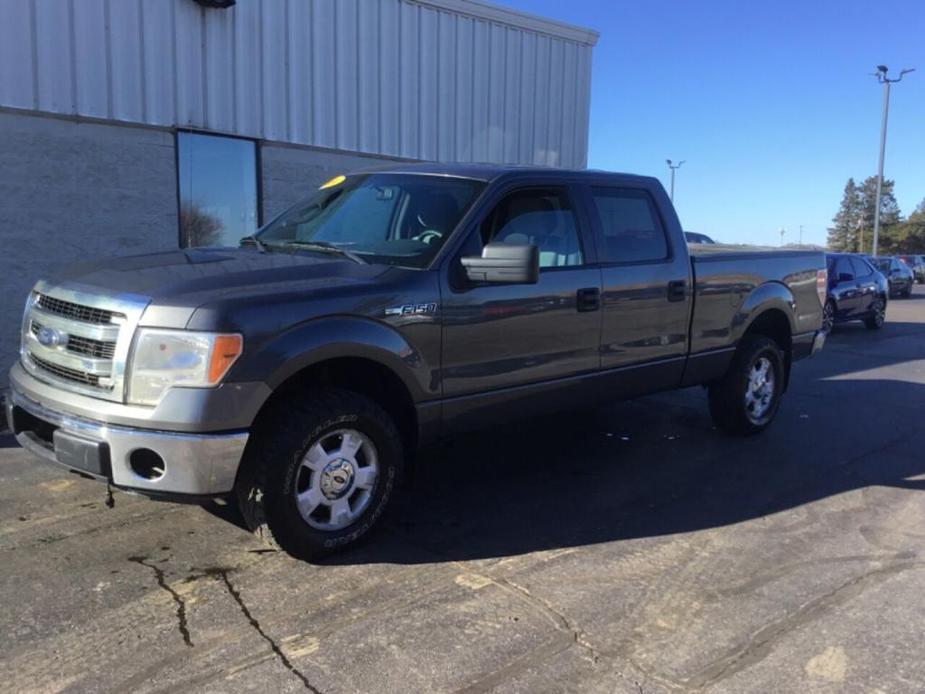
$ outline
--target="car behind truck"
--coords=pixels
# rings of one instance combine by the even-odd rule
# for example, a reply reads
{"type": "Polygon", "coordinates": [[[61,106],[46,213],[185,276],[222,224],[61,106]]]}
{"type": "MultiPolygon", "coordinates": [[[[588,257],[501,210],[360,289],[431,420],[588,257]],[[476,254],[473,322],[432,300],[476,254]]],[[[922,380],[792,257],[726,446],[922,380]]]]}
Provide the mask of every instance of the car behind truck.
{"type": "Polygon", "coordinates": [[[41,458],[127,491],[178,500],[233,497],[252,529],[296,556],[314,558],[362,539],[380,519],[417,447],[460,431],[574,406],[696,385],[708,387],[710,413],[721,430],[751,435],[767,427],[777,412],[795,361],[821,349],[827,270],[822,253],[799,251],[752,252],[712,245],[690,252],[668,197],[657,179],[601,172],[437,164],[407,165],[337,177],[233,248],[192,249],[83,263],[36,284],[24,310],[20,358],[10,371],[9,424],[19,443],[41,458]]]}

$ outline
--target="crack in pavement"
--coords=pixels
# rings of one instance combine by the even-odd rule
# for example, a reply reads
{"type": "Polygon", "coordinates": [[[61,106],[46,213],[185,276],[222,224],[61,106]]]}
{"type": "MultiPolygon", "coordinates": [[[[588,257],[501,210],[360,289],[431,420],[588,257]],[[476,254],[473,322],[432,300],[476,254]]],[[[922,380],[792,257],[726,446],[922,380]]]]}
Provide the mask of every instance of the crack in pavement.
{"type": "MultiPolygon", "coordinates": [[[[576,645],[586,652],[586,659],[594,665],[598,663],[604,654],[586,639],[583,630],[574,626],[570,620],[549,601],[533,594],[529,589],[505,578],[499,578],[487,573],[477,571],[463,563],[452,559],[442,552],[426,544],[412,541],[406,536],[406,540],[411,545],[449,562],[461,570],[478,575],[500,588],[539,609],[551,622],[557,631],[566,634],[569,638],[569,645],[576,645]]],[[[534,659],[528,656],[502,668],[486,678],[463,688],[459,691],[482,691],[480,685],[485,681],[494,679],[493,675],[508,676],[532,663],[534,659]]],[[[638,681],[619,670],[614,671],[620,678],[632,683],[640,694],[644,692],[642,684],[638,681]]]]}
{"type": "Polygon", "coordinates": [[[868,588],[907,570],[924,568],[925,563],[904,561],[872,570],[851,579],[836,588],[805,603],[794,612],[757,630],[744,645],[718,659],[684,681],[686,689],[698,691],[709,687],[765,659],[771,652],[776,641],[786,634],[821,617],[832,607],[843,604],[862,593],[868,588]]]}
{"type": "Polygon", "coordinates": [[[165,572],[159,567],[154,564],[147,562],[148,557],[136,556],[131,556],[128,560],[151,569],[154,571],[157,583],[159,587],[170,594],[176,606],[176,613],[179,631],[186,646],[193,647],[193,645],[188,627],[186,613],[186,604],[182,597],[166,582],[165,572]]]}
{"type": "Polygon", "coordinates": [[[493,582],[501,587],[510,589],[545,613],[550,620],[562,631],[570,635],[572,641],[586,652],[590,662],[597,663],[601,658],[601,653],[590,643],[586,639],[582,630],[572,624],[570,620],[549,601],[539,596],[535,595],[526,587],[505,578],[497,578],[486,576],[493,582]]]}
{"type": "Polygon", "coordinates": [[[259,622],[250,611],[244,602],[239,591],[234,586],[228,577],[229,571],[225,569],[210,570],[207,574],[217,575],[223,583],[227,591],[237,604],[245,617],[257,633],[269,644],[271,649],[281,663],[285,667],[302,682],[305,688],[314,694],[321,694],[320,690],[314,687],[303,673],[291,663],[275,640],[264,631],[259,622]]]}
{"type": "MultiPolygon", "coordinates": [[[[540,596],[536,595],[526,587],[506,578],[499,578],[487,574],[483,576],[499,587],[519,597],[543,612],[553,624],[557,630],[567,635],[572,643],[586,652],[585,659],[595,665],[606,655],[587,639],[583,630],[573,624],[573,622],[550,601],[540,596]]],[[[642,683],[619,670],[614,671],[621,678],[631,683],[640,694],[644,693],[642,683]]],[[[498,672],[503,673],[505,668],[498,672]]]]}

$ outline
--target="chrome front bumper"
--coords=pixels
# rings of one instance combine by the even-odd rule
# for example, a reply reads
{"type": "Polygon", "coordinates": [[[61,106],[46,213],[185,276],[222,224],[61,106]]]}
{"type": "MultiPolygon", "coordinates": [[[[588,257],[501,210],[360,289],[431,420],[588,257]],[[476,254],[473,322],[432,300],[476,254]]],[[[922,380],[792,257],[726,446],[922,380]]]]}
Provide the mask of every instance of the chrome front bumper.
{"type": "Polygon", "coordinates": [[[153,495],[216,495],[231,492],[248,437],[247,431],[215,434],[193,434],[124,427],[95,421],[48,409],[17,391],[15,381],[7,395],[6,414],[8,423],[19,444],[43,460],[55,463],[85,475],[111,482],[114,486],[153,495]],[[163,460],[163,473],[154,479],[138,474],[131,465],[132,454],[142,450],[153,451],[163,460]]]}

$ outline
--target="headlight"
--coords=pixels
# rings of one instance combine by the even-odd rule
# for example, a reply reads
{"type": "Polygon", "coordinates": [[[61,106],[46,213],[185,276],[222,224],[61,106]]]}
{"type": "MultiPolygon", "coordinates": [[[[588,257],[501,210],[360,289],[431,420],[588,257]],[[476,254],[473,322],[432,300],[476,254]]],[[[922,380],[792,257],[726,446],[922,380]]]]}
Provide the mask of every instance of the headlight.
{"type": "Polygon", "coordinates": [[[212,387],[219,383],[242,351],[243,344],[242,335],[141,328],[137,334],[130,366],[128,401],[133,404],[156,405],[166,390],[172,386],[191,387],[212,387]]]}

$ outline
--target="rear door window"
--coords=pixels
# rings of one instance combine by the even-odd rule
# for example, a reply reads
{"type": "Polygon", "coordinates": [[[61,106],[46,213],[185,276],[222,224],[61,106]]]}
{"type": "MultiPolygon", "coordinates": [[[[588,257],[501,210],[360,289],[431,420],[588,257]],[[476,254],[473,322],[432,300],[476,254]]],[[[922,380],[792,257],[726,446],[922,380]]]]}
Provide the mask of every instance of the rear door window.
{"type": "Polygon", "coordinates": [[[642,190],[601,187],[592,187],[591,192],[594,202],[593,210],[597,215],[603,238],[602,262],[650,262],[668,260],[669,250],[666,234],[654,203],[648,193],[642,190]]]}
{"type": "Polygon", "coordinates": [[[854,269],[855,278],[861,278],[866,277],[871,274],[872,270],[870,266],[862,258],[851,258],[851,263],[854,269]]]}
{"type": "Polygon", "coordinates": [[[841,257],[836,260],[835,273],[836,278],[839,282],[846,281],[853,281],[855,278],[855,273],[848,258],[841,257]]]}

